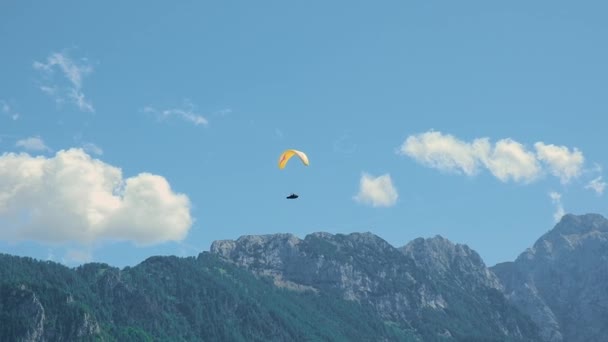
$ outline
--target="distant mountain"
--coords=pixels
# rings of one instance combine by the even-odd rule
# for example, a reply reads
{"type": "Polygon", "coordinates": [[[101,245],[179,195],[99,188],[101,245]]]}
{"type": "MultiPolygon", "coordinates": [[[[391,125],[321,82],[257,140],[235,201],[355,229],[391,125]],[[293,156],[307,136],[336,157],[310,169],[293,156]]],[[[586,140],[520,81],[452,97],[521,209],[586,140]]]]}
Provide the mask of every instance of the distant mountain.
{"type": "Polygon", "coordinates": [[[55,263],[0,254],[0,341],[254,341],[406,341],[415,340],[413,333],[382,321],[370,307],[319,293],[300,293],[278,288],[271,283],[225,262],[208,253],[201,253],[198,258],[152,257],[135,267],[122,270],[103,264],[88,264],[73,270],[55,263]]]}
{"type": "Polygon", "coordinates": [[[504,292],[509,300],[532,318],[540,328],[543,340],[555,342],[602,341],[608,340],[608,220],[600,215],[590,214],[577,216],[568,214],[550,231],[537,240],[533,247],[525,251],[513,262],[502,263],[492,267],[492,271],[498,276],[504,287],[504,292]]]}
{"type": "Polygon", "coordinates": [[[135,267],[120,269],[96,262],[71,269],[56,263],[0,254],[0,341],[552,341],[603,341],[608,332],[608,221],[600,215],[566,215],[557,225],[514,261],[488,268],[478,254],[466,245],[455,244],[440,236],[416,239],[397,249],[372,233],[339,234],[315,233],[301,239],[289,234],[246,236],[212,243],[210,252],[203,252],[197,257],[151,257],[135,267]]]}
{"type": "Polygon", "coordinates": [[[421,341],[457,340],[462,341],[538,341],[535,327],[528,318],[508,303],[502,293],[497,279],[485,266],[479,255],[465,246],[454,244],[440,237],[427,240],[419,239],[398,250],[380,238],[370,233],[337,234],[313,233],[302,240],[290,234],[281,234],[261,236],[244,236],[235,241],[230,240],[213,242],[211,252],[257,274],[273,277],[275,285],[296,290],[310,290],[320,293],[334,294],[340,298],[371,305],[382,319],[402,328],[415,331],[421,341]]]}
{"type": "Polygon", "coordinates": [[[440,236],[429,239],[417,238],[405,246],[400,248],[402,252],[414,260],[417,265],[422,268],[436,281],[447,281],[455,284],[460,288],[467,291],[472,291],[485,288],[490,288],[502,290],[502,286],[496,276],[488,269],[480,256],[466,245],[459,244],[455,244],[440,236]]]}

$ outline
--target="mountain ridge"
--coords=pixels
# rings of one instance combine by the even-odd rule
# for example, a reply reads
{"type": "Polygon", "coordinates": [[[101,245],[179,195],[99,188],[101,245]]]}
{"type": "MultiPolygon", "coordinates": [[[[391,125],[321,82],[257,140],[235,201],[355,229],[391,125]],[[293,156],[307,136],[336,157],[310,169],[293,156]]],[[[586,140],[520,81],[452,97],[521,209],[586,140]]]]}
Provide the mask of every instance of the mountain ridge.
{"type": "MultiPolygon", "coordinates": [[[[226,240],[215,242],[209,251],[258,275],[271,275],[279,286],[283,283],[310,288],[316,291],[334,293],[344,299],[370,304],[385,319],[411,326],[421,326],[426,321],[439,319],[446,322],[433,333],[427,332],[426,339],[463,334],[456,327],[461,327],[490,334],[490,330],[502,332],[499,338],[526,339],[521,332],[531,330],[524,318],[515,310],[510,309],[500,292],[500,286],[495,276],[488,271],[479,255],[467,246],[454,244],[443,238],[418,239],[401,248],[396,248],[376,235],[367,232],[343,234],[314,233],[300,239],[292,235],[272,234],[262,236],[243,236],[236,240],[226,240]],[[468,326],[471,322],[467,318],[471,310],[475,312],[480,325],[468,326]],[[505,319],[504,312],[494,309],[495,305],[507,311],[513,320],[505,319]],[[434,253],[446,249],[450,250],[444,253],[434,253]],[[476,290],[476,297],[470,294],[476,290]]],[[[468,334],[466,338],[475,338],[468,334]]]]}
{"type": "Polygon", "coordinates": [[[498,276],[505,287],[504,293],[511,303],[527,313],[540,328],[543,340],[552,342],[601,340],[608,332],[608,295],[604,289],[608,286],[608,219],[598,214],[591,213],[580,215],[566,214],[552,229],[541,236],[534,244],[519,255],[515,261],[499,263],[490,269],[498,276]]]}
{"type": "Polygon", "coordinates": [[[61,340],[176,340],[183,341],[217,339],[267,341],[311,339],[333,341],[349,340],[422,341],[544,341],[551,342],[596,340],[608,332],[601,323],[608,320],[608,299],[603,290],[608,284],[608,252],[608,220],[599,214],[567,215],[514,260],[488,267],[478,253],[465,244],[455,243],[440,235],[415,239],[398,248],[371,232],[340,234],[316,232],[301,238],[289,233],[241,236],[235,240],[218,240],[196,257],[152,256],[133,267],[118,268],[102,263],[89,263],[73,268],[52,262],[0,254],[0,339],[26,341],[61,340]]]}

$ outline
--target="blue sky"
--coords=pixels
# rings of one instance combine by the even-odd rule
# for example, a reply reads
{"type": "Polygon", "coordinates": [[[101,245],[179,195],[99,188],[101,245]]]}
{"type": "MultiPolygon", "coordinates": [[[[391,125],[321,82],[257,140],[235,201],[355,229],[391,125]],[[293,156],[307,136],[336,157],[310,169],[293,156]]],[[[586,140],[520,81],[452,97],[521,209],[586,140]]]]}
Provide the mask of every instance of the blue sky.
{"type": "Polygon", "coordinates": [[[289,232],[301,237],[316,231],[339,233],[371,231],[398,247],[417,237],[442,236],[475,249],[489,265],[513,259],[555,224],[562,212],[607,214],[605,188],[608,59],[606,5],[598,0],[579,3],[553,1],[494,3],[471,1],[455,3],[429,1],[339,2],[204,2],[200,1],[111,3],[4,1],[0,8],[0,251],[73,265],[96,260],[119,266],[134,265],[152,255],[197,255],[217,239],[235,239],[242,235],[289,232]],[[293,159],[283,171],[276,166],[280,153],[290,147],[306,152],[311,162],[307,168],[293,159]],[[284,199],[291,191],[301,195],[296,201],[284,199]]]}

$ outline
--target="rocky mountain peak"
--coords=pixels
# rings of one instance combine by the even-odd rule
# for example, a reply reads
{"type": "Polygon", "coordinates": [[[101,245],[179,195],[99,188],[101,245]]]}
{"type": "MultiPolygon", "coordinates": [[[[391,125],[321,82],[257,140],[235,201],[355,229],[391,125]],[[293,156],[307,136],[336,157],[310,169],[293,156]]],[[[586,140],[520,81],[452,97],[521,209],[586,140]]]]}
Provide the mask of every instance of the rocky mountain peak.
{"type": "Polygon", "coordinates": [[[567,213],[552,229],[537,240],[533,246],[520,254],[515,261],[498,264],[492,268],[505,287],[505,293],[510,300],[523,311],[530,315],[540,328],[544,340],[553,342],[570,341],[595,341],[608,334],[608,327],[605,323],[608,316],[608,296],[604,290],[608,276],[608,220],[599,214],[572,215],[567,213]]]}
{"type": "Polygon", "coordinates": [[[276,233],[278,234],[255,235],[244,235],[235,240],[217,240],[212,243],[210,252],[222,255],[230,252],[237,248],[242,248],[247,250],[261,247],[274,246],[279,246],[287,243],[296,244],[300,242],[299,238],[292,234],[284,233],[276,233]]]}
{"type": "Polygon", "coordinates": [[[244,235],[235,240],[220,240],[212,243],[210,252],[246,267],[281,269],[283,265],[293,263],[295,259],[308,258],[334,258],[339,254],[346,254],[356,251],[363,254],[375,254],[390,250],[395,250],[388,242],[369,232],[344,234],[332,234],[325,232],[317,232],[307,235],[303,240],[291,234],[244,235]]]}
{"type": "Polygon", "coordinates": [[[582,238],[588,235],[607,234],[608,232],[608,220],[601,215],[597,214],[586,214],[582,215],[566,214],[561,219],[555,226],[554,228],[539,238],[539,241],[543,241],[556,242],[563,237],[582,238]]]}
{"type": "MultiPolygon", "coordinates": [[[[303,240],[288,234],[278,234],[256,237],[252,236],[242,237],[234,241],[217,241],[212,244],[211,252],[240,266],[248,269],[259,275],[272,276],[276,285],[294,289],[310,289],[314,291],[327,291],[340,294],[344,299],[360,301],[365,301],[374,296],[376,303],[385,316],[403,319],[408,307],[415,304],[410,298],[395,298],[386,294],[379,298],[379,291],[384,287],[383,282],[389,277],[399,277],[404,288],[411,288],[416,282],[411,274],[413,263],[395,248],[382,239],[370,233],[333,234],[318,232],[307,235],[303,240]]],[[[431,293],[428,298],[434,298],[431,293]]]]}
{"type": "Polygon", "coordinates": [[[497,278],[486,266],[479,254],[465,244],[456,244],[445,238],[440,235],[437,235],[431,238],[417,238],[406,245],[400,248],[403,253],[413,259],[417,265],[436,276],[443,277],[448,276],[460,278],[462,282],[467,282],[471,285],[482,285],[498,289],[502,288],[497,278]]]}
{"type": "Polygon", "coordinates": [[[584,234],[593,231],[608,232],[608,219],[599,214],[591,213],[581,215],[569,214],[564,215],[552,231],[557,233],[566,235],[577,234],[584,234]]]}
{"type": "MultiPolygon", "coordinates": [[[[499,305],[507,311],[498,313],[490,303],[505,301],[500,293],[498,280],[486,267],[478,254],[465,245],[455,244],[440,236],[427,239],[418,239],[400,249],[394,247],[381,238],[369,232],[345,234],[332,234],[318,231],[300,239],[290,234],[278,234],[258,236],[244,236],[234,240],[215,241],[211,247],[211,252],[260,276],[271,276],[275,285],[295,290],[311,290],[317,292],[331,293],[345,299],[371,305],[384,320],[407,325],[437,317],[444,317],[447,313],[471,305],[481,312],[486,325],[509,336],[518,337],[528,326],[521,316],[519,321],[504,321],[509,309],[499,305]]],[[[467,324],[468,316],[458,314],[451,318],[459,322],[454,325],[467,324]]],[[[445,329],[437,333],[442,336],[457,334],[456,330],[445,329]]]]}
{"type": "Polygon", "coordinates": [[[357,232],[346,234],[333,234],[322,232],[308,234],[304,240],[309,243],[313,243],[330,244],[334,246],[336,250],[340,251],[355,250],[361,253],[370,253],[394,251],[394,247],[386,241],[378,236],[370,232],[357,232]]]}
{"type": "Polygon", "coordinates": [[[351,233],[347,235],[343,235],[347,241],[351,241],[354,243],[381,247],[385,247],[390,246],[385,240],[374,234],[370,232],[354,232],[356,233],[351,233]]]}
{"type": "Polygon", "coordinates": [[[429,252],[437,258],[450,258],[456,255],[468,255],[471,251],[468,246],[454,243],[440,235],[435,235],[434,237],[428,238],[416,238],[401,248],[402,251],[415,257],[427,256],[429,252]]]}
{"type": "Polygon", "coordinates": [[[554,259],[569,255],[574,250],[583,248],[588,249],[590,245],[594,245],[601,240],[608,240],[608,219],[598,214],[586,214],[582,215],[566,214],[562,218],[553,228],[538,239],[533,246],[520,255],[517,260],[524,263],[528,260],[532,260],[536,258],[547,259],[554,259]]]}

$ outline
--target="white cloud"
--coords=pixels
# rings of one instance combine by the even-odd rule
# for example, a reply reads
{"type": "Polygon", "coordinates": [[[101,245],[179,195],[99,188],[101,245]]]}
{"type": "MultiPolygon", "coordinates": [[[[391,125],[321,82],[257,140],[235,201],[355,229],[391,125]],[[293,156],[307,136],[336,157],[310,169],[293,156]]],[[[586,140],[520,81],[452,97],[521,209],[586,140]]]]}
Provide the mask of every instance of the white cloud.
{"type": "Polygon", "coordinates": [[[470,142],[460,140],[451,135],[434,131],[430,131],[425,133],[409,136],[398,150],[399,154],[408,156],[426,166],[441,170],[464,174],[471,176],[477,174],[481,168],[485,168],[501,181],[530,182],[537,180],[543,173],[543,164],[547,167],[549,172],[560,179],[564,183],[580,176],[584,159],[582,153],[575,148],[572,152],[565,146],[546,145],[541,142],[535,144],[537,153],[530,151],[522,144],[512,139],[502,139],[492,145],[488,138],[478,138],[470,142]]]}
{"type": "Polygon", "coordinates": [[[41,156],[33,157],[25,153],[7,153],[0,155],[0,238],[11,239],[28,239],[46,242],[68,242],[91,243],[102,239],[119,240],[130,240],[137,244],[145,245],[184,239],[193,221],[190,215],[190,202],[186,195],[173,192],[167,180],[160,176],[147,173],[124,179],[120,169],[91,157],[80,148],[58,151],[54,157],[48,158],[41,156]]]}
{"type": "Polygon", "coordinates": [[[550,192],[549,194],[550,198],[554,201],[560,201],[561,199],[561,194],[556,192],[550,192]]]}
{"type": "Polygon", "coordinates": [[[552,201],[555,206],[555,212],[553,216],[555,222],[559,222],[561,219],[565,214],[565,213],[562,202],[561,201],[561,194],[560,194],[556,192],[550,192],[549,195],[552,201]]]}
{"type": "Polygon", "coordinates": [[[364,173],[360,180],[360,186],[358,194],[353,198],[358,202],[371,205],[375,207],[385,206],[384,207],[395,205],[398,196],[397,192],[388,173],[378,177],[374,177],[368,174],[364,173]]]}
{"type": "Polygon", "coordinates": [[[540,173],[541,168],[533,153],[527,151],[523,145],[511,139],[502,139],[496,143],[494,148],[491,152],[479,154],[479,157],[494,176],[505,183],[510,179],[517,182],[530,182],[536,179],[540,173]]]}
{"type": "Polygon", "coordinates": [[[44,142],[40,137],[27,137],[29,138],[22,139],[17,141],[15,145],[16,147],[20,147],[27,150],[34,151],[51,151],[51,150],[44,142]]]}
{"type": "Polygon", "coordinates": [[[205,117],[195,111],[195,106],[191,102],[186,100],[182,108],[173,108],[161,110],[155,108],[150,106],[146,106],[143,110],[144,112],[156,115],[159,120],[166,120],[167,118],[175,116],[192,123],[196,126],[201,125],[207,125],[208,121],[205,117]]]}
{"type": "Polygon", "coordinates": [[[80,110],[88,112],[94,112],[94,109],[91,103],[86,100],[84,94],[81,92],[74,90],[76,89],[71,89],[69,93],[68,92],[68,97],[78,106],[80,110]]]}
{"type": "Polygon", "coordinates": [[[607,183],[603,181],[601,176],[598,177],[590,181],[585,187],[585,189],[590,189],[594,191],[599,195],[602,195],[607,183]]]}
{"type": "Polygon", "coordinates": [[[82,146],[85,152],[90,153],[88,154],[103,155],[103,149],[96,145],[92,143],[84,143],[82,146]]]}
{"type": "Polygon", "coordinates": [[[20,113],[19,113],[12,108],[11,107],[6,101],[2,100],[0,100],[0,108],[3,114],[7,115],[8,116],[13,120],[15,121],[19,119],[20,115],[20,113]]]}
{"type": "Polygon", "coordinates": [[[584,158],[582,153],[578,149],[574,148],[572,152],[565,146],[547,145],[542,142],[537,142],[535,146],[539,160],[547,164],[549,170],[554,176],[559,177],[562,183],[568,183],[570,179],[575,178],[581,175],[584,158]]]}
{"type": "Polygon", "coordinates": [[[47,84],[40,86],[41,91],[53,97],[57,103],[65,102],[67,99],[77,106],[80,110],[88,112],[94,112],[94,108],[90,101],[86,99],[85,95],[82,91],[84,77],[92,73],[93,69],[86,59],[83,59],[78,63],[72,59],[65,53],[52,53],[47,58],[46,63],[35,61],[33,64],[34,69],[41,71],[52,83],[58,83],[53,78],[55,71],[59,70],[66,81],[64,85],[54,84],[49,85],[47,84]]]}
{"type": "Polygon", "coordinates": [[[425,133],[408,137],[401,147],[399,153],[410,157],[424,165],[441,170],[472,175],[478,173],[479,161],[476,155],[474,144],[470,144],[457,139],[451,135],[445,135],[440,132],[430,131],[425,133]]]}

